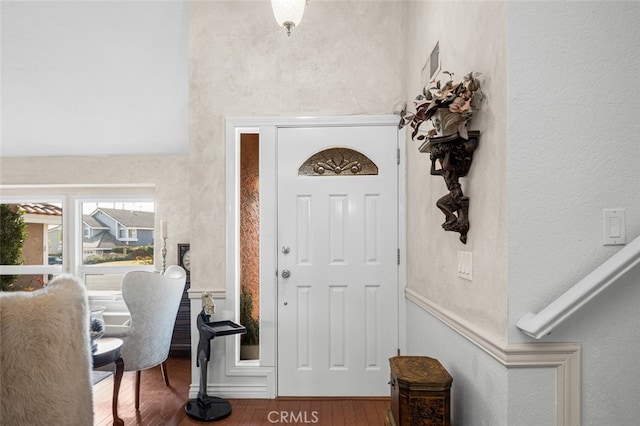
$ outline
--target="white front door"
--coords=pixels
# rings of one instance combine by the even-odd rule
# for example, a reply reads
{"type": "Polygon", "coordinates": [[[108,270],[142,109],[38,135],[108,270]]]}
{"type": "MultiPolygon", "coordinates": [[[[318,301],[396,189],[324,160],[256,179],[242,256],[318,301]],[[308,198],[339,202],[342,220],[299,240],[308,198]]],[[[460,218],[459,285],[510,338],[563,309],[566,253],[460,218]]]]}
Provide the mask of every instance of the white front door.
{"type": "Polygon", "coordinates": [[[277,132],[278,196],[278,245],[277,346],[278,396],[389,396],[389,358],[397,354],[398,344],[398,131],[396,126],[364,125],[349,127],[305,127],[279,128],[277,132]]]}

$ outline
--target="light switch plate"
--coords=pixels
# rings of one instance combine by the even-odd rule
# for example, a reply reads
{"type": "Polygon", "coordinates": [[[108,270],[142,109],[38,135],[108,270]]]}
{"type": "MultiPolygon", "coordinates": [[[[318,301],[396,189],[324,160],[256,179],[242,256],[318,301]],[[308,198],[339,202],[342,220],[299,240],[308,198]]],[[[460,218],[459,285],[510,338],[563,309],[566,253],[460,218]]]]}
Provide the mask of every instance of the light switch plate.
{"type": "Polygon", "coordinates": [[[471,281],[472,279],[472,252],[462,251],[458,251],[458,267],[457,273],[459,277],[471,281]]]}
{"type": "Polygon", "coordinates": [[[626,244],[625,209],[603,209],[603,245],[622,245],[626,244]]]}

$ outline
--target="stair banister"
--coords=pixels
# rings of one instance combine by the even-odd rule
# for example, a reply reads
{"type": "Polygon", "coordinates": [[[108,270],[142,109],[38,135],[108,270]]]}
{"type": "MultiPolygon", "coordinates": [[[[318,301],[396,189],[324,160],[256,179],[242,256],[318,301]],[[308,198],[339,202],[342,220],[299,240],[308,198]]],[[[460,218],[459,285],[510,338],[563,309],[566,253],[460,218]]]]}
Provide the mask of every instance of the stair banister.
{"type": "Polygon", "coordinates": [[[548,334],[559,324],[609,286],[640,262],[640,237],[637,237],[588,275],[536,314],[532,313],[525,314],[517,321],[516,326],[520,331],[529,336],[538,339],[548,334]]]}

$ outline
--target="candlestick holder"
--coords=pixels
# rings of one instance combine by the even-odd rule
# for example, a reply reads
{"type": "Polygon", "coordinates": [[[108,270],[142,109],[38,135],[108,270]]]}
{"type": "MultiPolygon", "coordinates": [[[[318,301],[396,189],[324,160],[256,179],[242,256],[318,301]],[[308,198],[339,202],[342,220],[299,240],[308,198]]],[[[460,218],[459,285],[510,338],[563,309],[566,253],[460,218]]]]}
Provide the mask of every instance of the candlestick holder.
{"type": "Polygon", "coordinates": [[[162,238],[162,247],[161,251],[162,259],[162,268],[161,273],[164,274],[166,270],[166,257],[167,253],[166,242],[167,238],[165,237],[166,238],[162,238]]]}

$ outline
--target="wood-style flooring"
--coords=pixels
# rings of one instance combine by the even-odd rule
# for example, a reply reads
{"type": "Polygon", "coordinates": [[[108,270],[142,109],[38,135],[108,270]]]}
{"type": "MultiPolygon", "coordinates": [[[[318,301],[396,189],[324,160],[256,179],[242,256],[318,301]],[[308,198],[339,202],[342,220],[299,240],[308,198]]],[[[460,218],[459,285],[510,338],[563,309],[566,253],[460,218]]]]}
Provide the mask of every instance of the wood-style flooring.
{"type": "MultiPolygon", "coordinates": [[[[137,413],[134,407],[135,393],[135,372],[124,372],[119,395],[118,413],[126,425],[149,426],[178,426],[201,425],[248,426],[277,425],[364,426],[384,425],[386,412],[389,407],[389,398],[310,398],[244,399],[229,399],[233,412],[228,418],[214,422],[199,422],[188,417],[184,411],[184,406],[188,399],[191,376],[189,359],[169,357],[168,364],[169,388],[164,385],[159,367],[142,372],[140,409],[137,413]]],[[[113,387],[113,377],[109,377],[94,386],[94,426],[112,425],[113,420],[111,407],[113,387]]]]}

